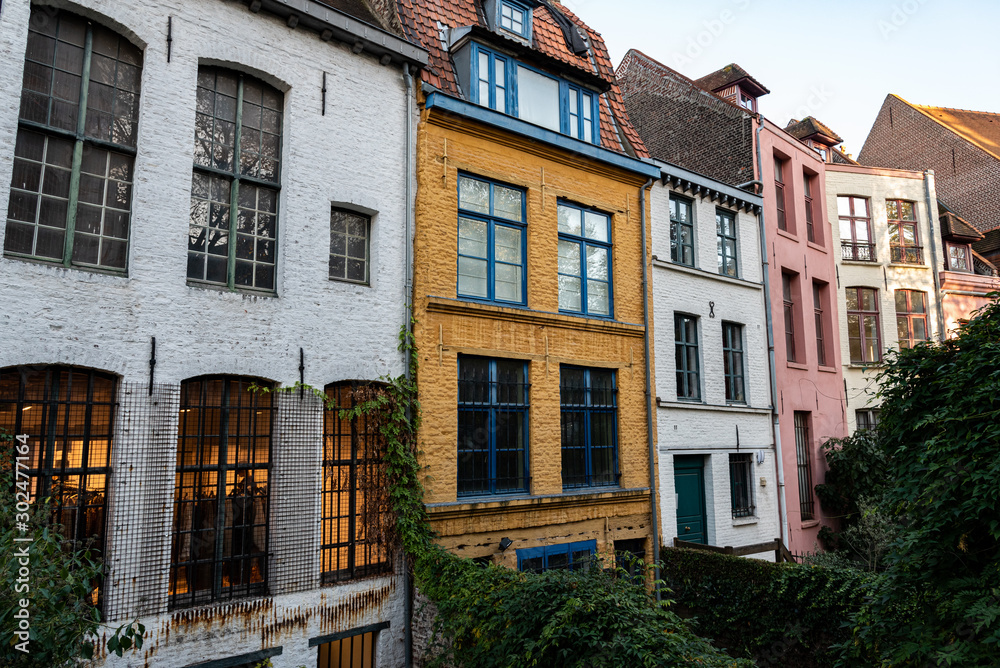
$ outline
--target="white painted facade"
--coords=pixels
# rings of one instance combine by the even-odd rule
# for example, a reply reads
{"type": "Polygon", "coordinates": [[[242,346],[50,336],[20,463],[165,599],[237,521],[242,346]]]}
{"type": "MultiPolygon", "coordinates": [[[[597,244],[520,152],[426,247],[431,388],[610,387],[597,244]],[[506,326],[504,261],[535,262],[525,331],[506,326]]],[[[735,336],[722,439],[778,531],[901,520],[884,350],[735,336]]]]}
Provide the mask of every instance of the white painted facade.
{"type": "MultiPolygon", "coordinates": [[[[770,541],[780,536],[775,452],[771,424],[770,383],[758,220],[752,206],[737,209],[732,199],[724,203],[718,193],[741,192],[744,201],[759,204],[761,198],[685,171],[682,181],[658,182],[651,190],[652,242],[653,265],[652,275],[655,351],[661,529],[664,545],[671,545],[678,534],[674,457],[688,455],[703,456],[707,544],[719,546],[742,546],[770,541]],[[701,389],[699,400],[678,399],[674,319],[677,312],[697,317],[701,389]],[[725,389],[722,322],[742,324],[745,392],[746,402],[727,402],[725,389]],[[671,260],[670,197],[684,198],[692,203],[694,230],[694,266],[683,266],[671,260]],[[730,454],[752,454],[753,516],[734,518],[730,474],[730,454]],[[737,224],[737,277],[720,275],[717,248],[716,209],[735,212],[737,224]]],[[[664,174],[676,176],[683,171],[663,165],[664,174]]],[[[760,553],[757,557],[773,559],[773,553],[760,553]]]]}
{"type": "MultiPolygon", "coordinates": [[[[352,53],[351,44],[322,40],[317,31],[290,28],[283,19],[232,0],[169,0],[153,3],[126,3],[109,0],[43,1],[114,29],[143,50],[141,93],[127,275],[114,275],[5,257],[0,258],[0,368],[29,364],[60,364],[93,368],[117,375],[123,384],[150,382],[151,337],[156,337],[155,382],[173,385],[200,375],[231,374],[267,378],[287,387],[300,379],[300,347],[304,354],[304,383],[319,387],[345,379],[376,379],[405,371],[397,337],[404,320],[407,195],[407,103],[402,60],[352,53]],[[191,194],[197,73],[202,64],[223,66],[253,75],[278,88],[284,95],[275,295],[267,296],[193,286],[186,279],[188,220],[191,194]],[[371,215],[370,284],[358,285],[328,279],[331,206],[355,209],[371,215]],[[167,63],[168,16],[172,41],[167,63]],[[326,74],[325,115],[321,88],[326,74]]],[[[388,621],[377,642],[376,665],[403,665],[403,583],[399,576],[379,577],[297,593],[271,595],[185,610],[166,611],[171,518],[163,520],[167,534],[156,537],[164,555],[159,563],[139,564],[129,561],[141,548],[134,524],[138,510],[114,504],[125,484],[160,485],[166,492],[160,503],[170,514],[174,475],[171,454],[176,452],[177,409],[168,403],[161,409],[160,438],[174,442],[163,467],[144,465],[145,456],[131,437],[140,430],[117,416],[108,525],[108,598],[120,596],[137,570],[163,573],[160,600],[148,604],[158,612],[142,617],[149,633],[142,652],[103,661],[107,666],[182,666],[281,646],[283,652],[271,659],[275,668],[316,665],[316,651],[309,639],[388,621]]],[[[6,0],[0,14],[0,210],[7,211],[30,9],[28,0],[6,0]]],[[[313,468],[318,470],[322,441],[321,420],[305,435],[314,439],[313,468]]],[[[273,447],[272,474],[280,481],[280,436],[273,447]]],[[[300,519],[319,528],[319,494],[314,509],[300,519]]],[[[281,551],[272,514],[272,553],[280,557],[281,551]]],[[[281,564],[272,560],[269,572],[280,581],[281,564]]],[[[370,38],[382,40],[381,32],[369,27],[370,38]]],[[[327,11],[320,4],[308,3],[313,12],[327,11]]],[[[306,484],[319,485],[318,475],[306,484]]]]}
{"type": "Polygon", "coordinates": [[[853,196],[868,199],[871,219],[871,238],[875,246],[875,262],[845,260],[843,252],[837,252],[839,332],[843,372],[847,387],[846,431],[851,434],[857,429],[858,411],[872,411],[878,408],[876,376],[880,368],[852,360],[849,335],[846,290],[852,286],[877,289],[879,312],[879,347],[882,355],[892,349],[899,349],[895,295],[897,290],[914,290],[926,295],[928,339],[940,341],[942,329],[939,295],[934,279],[934,267],[944,267],[943,244],[937,222],[937,210],[928,212],[928,192],[931,201],[937,203],[933,176],[919,172],[827,163],[825,175],[828,214],[835,240],[841,234],[839,227],[838,196],[853,196]],[[895,263],[891,261],[889,232],[886,201],[895,199],[913,202],[917,224],[917,245],[922,246],[922,264],[895,263]]]}

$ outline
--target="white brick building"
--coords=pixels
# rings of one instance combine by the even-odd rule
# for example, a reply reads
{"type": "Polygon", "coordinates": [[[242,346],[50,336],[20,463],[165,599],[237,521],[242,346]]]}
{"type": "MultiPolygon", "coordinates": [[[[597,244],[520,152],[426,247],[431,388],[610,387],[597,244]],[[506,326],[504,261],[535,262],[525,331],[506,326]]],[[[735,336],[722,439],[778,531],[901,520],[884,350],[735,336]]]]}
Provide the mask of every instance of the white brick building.
{"type": "Polygon", "coordinates": [[[404,41],[372,14],[351,16],[314,0],[169,0],[157,3],[7,0],[0,11],[0,207],[7,215],[0,237],[0,427],[30,434],[37,447],[36,472],[80,485],[61,500],[76,536],[100,535],[107,571],[101,603],[110,624],[140,617],[148,629],[143,651],[105,665],[237,665],[270,657],[275,666],[317,665],[317,647],[366,630],[378,665],[403,665],[405,585],[396,565],[363,536],[363,493],[350,494],[359,477],[365,429],[340,423],[307,394],[261,395],[246,389],[249,381],[285,387],[301,381],[349,397],[344,382],[404,373],[396,337],[404,322],[413,121],[404,68],[426,63],[426,52],[404,41]],[[337,443],[351,444],[351,455],[330,454],[337,443]]]}
{"type": "Polygon", "coordinates": [[[664,544],[670,545],[674,539],[737,547],[772,541],[780,535],[774,442],[772,433],[767,338],[758,220],[761,197],[672,165],[659,162],[664,178],[651,189],[652,267],[661,517],[664,544]]]}
{"type": "Polygon", "coordinates": [[[839,336],[847,395],[846,419],[848,433],[875,425],[878,415],[877,386],[875,378],[886,351],[913,345],[924,340],[941,340],[944,327],[939,292],[934,273],[937,267],[944,267],[943,244],[937,224],[937,203],[933,175],[928,173],[845,164],[826,164],[825,177],[828,215],[835,235],[839,233],[841,250],[837,255],[838,274],[839,336]],[[928,202],[935,208],[929,211],[928,202]]]}

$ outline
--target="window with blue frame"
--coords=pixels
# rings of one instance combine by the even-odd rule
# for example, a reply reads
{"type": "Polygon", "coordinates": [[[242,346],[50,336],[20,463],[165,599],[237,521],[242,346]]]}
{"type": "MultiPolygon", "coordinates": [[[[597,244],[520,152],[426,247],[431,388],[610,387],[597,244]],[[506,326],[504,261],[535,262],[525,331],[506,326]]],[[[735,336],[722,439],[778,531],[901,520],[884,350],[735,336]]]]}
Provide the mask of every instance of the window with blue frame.
{"type": "Polygon", "coordinates": [[[559,310],[601,317],[612,317],[612,301],[610,215],[560,201],[558,205],[558,264],[559,310]]]}
{"type": "Polygon", "coordinates": [[[459,296],[492,301],[519,304],[526,304],[525,271],[526,215],[525,192],[520,189],[461,174],[458,180],[459,219],[457,292],[459,296]]]}
{"type": "Polygon", "coordinates": [[[591,143],[599,145],[599,94],[572,84],[558,77],[521,63],[510,57],[474,43],[470,47],[471,61],[469,89],[471,101],[542,127],[591,143]]]}
{"type": "Polygon", "coordinates": [[[544,546],[517,550],[518,570],[522,571],[543,572],[549,570],[587,570],[592,562],[592,558],[596,551],[596,540],[585,541],[544,546]]]}
{"type": "Polygon", "coordinates": [[[568,86],[568,134],[578,139],[593,143],[595,126],[594,119],[596,114],[595,97],[592,93],[574,86],[568,86]]]}
{"type": "Polygon", "coordinates": [[[615,374],[613,370],[561,366],[560,372],[562,479],[564,488],[579,487],[613,486],[619,484],[617,452],[617,420],[615,374]]]}
{"type": "Polygon", "coordinates": [[[495,359],[460,355],[458,362],[458,496],[527,492],[529,480],[527,476],[528,411],[528,364],[521,360],[495,359]]]}
{"type": "Polygon", "coordinates": [[[499,24],[501,28],[525,39],[529,39],[531,34],[531,11],[526,7],[518,3],[507,0],[500,0],[499,4],[499,24]]]}

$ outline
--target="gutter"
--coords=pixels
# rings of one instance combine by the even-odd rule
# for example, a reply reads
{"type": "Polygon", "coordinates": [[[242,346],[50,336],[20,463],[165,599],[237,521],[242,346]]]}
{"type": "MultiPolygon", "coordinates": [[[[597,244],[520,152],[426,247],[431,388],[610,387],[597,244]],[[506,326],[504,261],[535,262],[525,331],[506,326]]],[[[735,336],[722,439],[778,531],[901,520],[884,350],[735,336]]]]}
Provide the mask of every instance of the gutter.
{"type": "Polygon", "coordinates": [[[336,40],[352,46],[353,53],[366,52],[378,58],[384,66],[391,63],[415,65],[421,67],[428,65],[428,51],[402,38],[315,0],[249,0],[248,9],[254,13],[264,10],[285,20],[289,28],[306,27],[318,33],[323,41],[336,40]]]}
{"type": "MultiPolygon", "coordinates": [[[[656,454],[653,437],[653,392],[651,374],[650,310],[648,280],[646,213],[646,191],[652,186],[654,179],[650,178],[639,190],[641,233],[643,310],[645,357],[645,383],[647,418],[647,433],[651,515],[651,534],[654,570],[654,581],[660,581],[660,568],[657,490],[657,471],[654,464],[656,454]]],[[[661,587],[655,586],[655,596],[658,603],[661,599],[661,587]]]]}
{"type": "MultiPolygon", "coordinates": [[[[779,524],[781,540],[787,549],[789,543],[789,538],[780,427],[780,416],[778,410],[778,400],[774,337],[769,271],[769,263],[765,232],[765,211],[762,205],[758,216],[765,304],[767,339],[771,397],[772,431],[775,446],[779,504],[779,524]]],[[[760,145],[760,134],[764,124],[759,122],[756,132],[755,150],[758,176],[762,179],[763,175],[760,145]]]]}
{"type": "MultiPolygon", "coordinates": [[[[412,121],[413,113],[413,81],[409,63],[404,63],[402,68],[406,89],[404,158],[405,206],[405,234],[404,291],[403,328],[406,335],[412,334],[412,276],[413,272],[412,245],[413,204],[411,200],[413,195],[413,157],[411,148],[413,135],[412,121]]],[[[409,569],[409,557],[403,550],[403,561],[404,565],[402,579],[404,598],[404,668],[412,668],[412,641],[413,595],[409,569]]],[[[404,374],[407,381],[411,380],[411,367],[408,351],[404,348],[404,374]]],[[[412,418],[407,409],[407,422],[412,418]]]]}
{"type": "Polygon", "coordinates": [[[945,318],[941,296],[942,291],[937,254],[937,238],[938,234],[935,230],[935,222],[938,218],[937,213],[936,195],[934,183],[934,171],[930,169],[924,173],[925,192],[928,209],[928,221],[930,236],[930,244],[932,260],[931,265],[937,299],[938,331],[938,340],[942,342],[945,340],[945,318]]]}

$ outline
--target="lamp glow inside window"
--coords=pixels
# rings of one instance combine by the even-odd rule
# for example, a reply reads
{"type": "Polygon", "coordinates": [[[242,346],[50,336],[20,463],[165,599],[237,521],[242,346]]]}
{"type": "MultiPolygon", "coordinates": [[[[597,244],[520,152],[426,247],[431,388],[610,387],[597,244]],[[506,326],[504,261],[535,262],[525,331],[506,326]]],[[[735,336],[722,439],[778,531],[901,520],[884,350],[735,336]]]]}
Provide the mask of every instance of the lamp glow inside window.
{"type": "Polygon", "coordinates": [[[527,10],[515,4],[508,2],[500,2],[500,25],[503,29],[525,38],[529,37],[529,32],[528,28],[530,24],[529,17],[527,10]]]}

